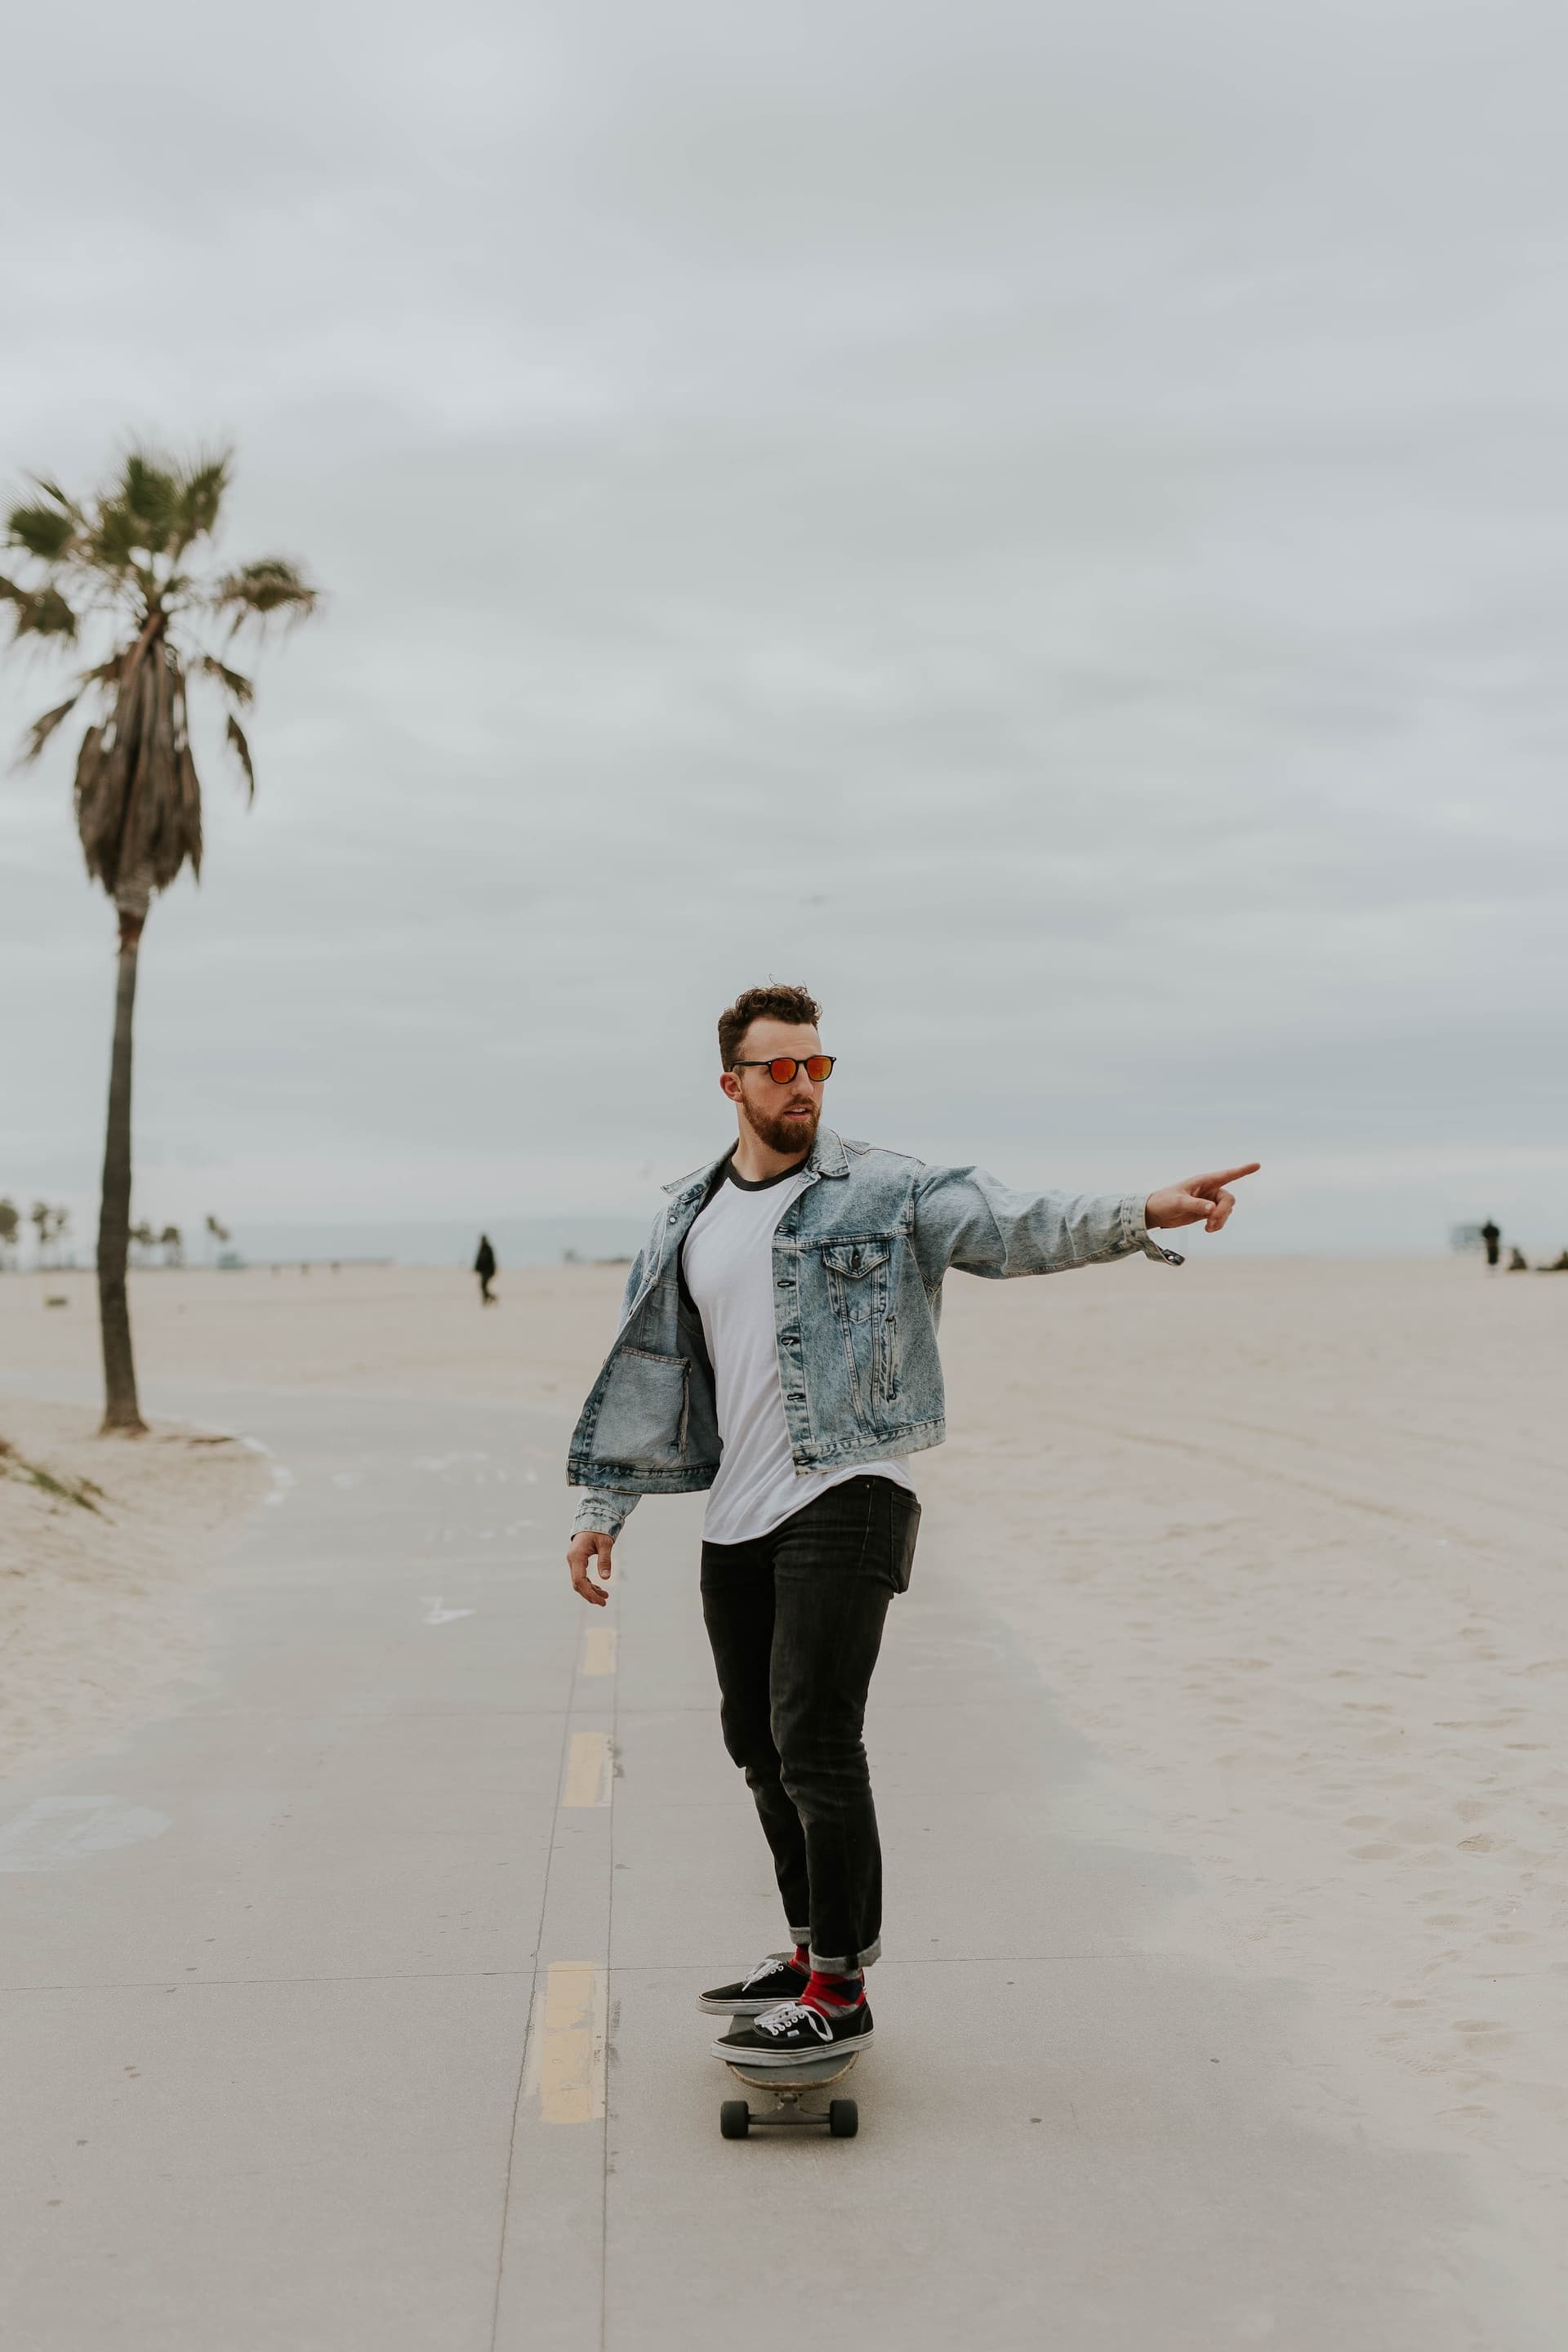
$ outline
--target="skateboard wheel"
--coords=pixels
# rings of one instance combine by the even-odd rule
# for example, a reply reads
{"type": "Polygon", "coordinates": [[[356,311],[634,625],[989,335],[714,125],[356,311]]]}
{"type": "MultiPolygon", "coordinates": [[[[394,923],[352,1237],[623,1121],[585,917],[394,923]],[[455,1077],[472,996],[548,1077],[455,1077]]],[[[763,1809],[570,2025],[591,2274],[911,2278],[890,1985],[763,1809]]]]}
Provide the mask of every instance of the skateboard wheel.
{"type": "Polygon", "coordinates": [[[727,2139],[745,2139],[749,2135],[750,2113],[748,2104],[742,2100],[726,2100],[721,2105],[720,2118],[721,2136],[727,2139]]]}
{"type": "Polygon", "coordinates": [[[849,2097],[831,2100],[828,2108],[828,2125],[831,2137],[845,2138],[857,2137],[858,2127],[858,2115],[857,2102],[849,2097]]]}

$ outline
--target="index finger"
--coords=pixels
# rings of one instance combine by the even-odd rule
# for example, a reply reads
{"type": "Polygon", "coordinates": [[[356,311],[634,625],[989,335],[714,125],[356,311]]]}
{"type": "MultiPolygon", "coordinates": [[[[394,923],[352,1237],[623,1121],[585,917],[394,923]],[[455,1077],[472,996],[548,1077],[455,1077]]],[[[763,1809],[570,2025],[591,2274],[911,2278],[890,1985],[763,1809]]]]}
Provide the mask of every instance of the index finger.
{"type": "Polygon", "coordinates": [[[1192,1189],[1210,1185],[1225,1185],[1258,1171],[1262,1163],[1255,1162],[1205,1175],[1190,1181],[1192,1189]]]}

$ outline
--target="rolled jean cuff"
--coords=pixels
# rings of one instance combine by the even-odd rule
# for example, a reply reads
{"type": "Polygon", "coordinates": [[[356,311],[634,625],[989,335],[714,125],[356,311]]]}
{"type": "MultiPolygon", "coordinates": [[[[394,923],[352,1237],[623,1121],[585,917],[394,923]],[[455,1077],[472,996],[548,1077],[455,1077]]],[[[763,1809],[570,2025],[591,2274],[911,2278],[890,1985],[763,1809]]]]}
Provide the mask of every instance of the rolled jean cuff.
{"type": "Polygon", "coordinates": [[[880,1957],[881,1946],[879,1937],[861,1953],[846,1956],[825,1956],[808,1947],[808,1955],[813,1969],[826,1975],[856,1973],[871,1966],[880,1957]]]}
{"type": "Polygon", "coordinates": [[[788,1925],[787,1929],[795,1948],[809,1948],[810,1930],[808,1926],[798,1927],[794,1925],[788,1925]]]}

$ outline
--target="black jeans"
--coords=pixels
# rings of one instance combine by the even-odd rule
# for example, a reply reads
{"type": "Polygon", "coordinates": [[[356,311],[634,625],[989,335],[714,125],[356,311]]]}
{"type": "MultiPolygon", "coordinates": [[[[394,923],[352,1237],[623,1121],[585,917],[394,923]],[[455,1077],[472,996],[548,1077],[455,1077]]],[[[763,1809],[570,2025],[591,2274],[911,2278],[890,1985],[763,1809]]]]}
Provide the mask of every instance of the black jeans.
{"type": "Polygon", "coordinates": [[[824,1970],[848,1971],[873,1962],[879,1950],[882,1864],[862,1732],[866,1700],[889,1601],[908,1585],[921,1507],[909,1491],[883,1475],[865,1475],[832,1488],[763,1537],[737,1544],[702,1544],[701,1601],[721,1692],[721,1725],[728,1754],[745,1772],[772,1853],[789,1932],[824,1970]]]}

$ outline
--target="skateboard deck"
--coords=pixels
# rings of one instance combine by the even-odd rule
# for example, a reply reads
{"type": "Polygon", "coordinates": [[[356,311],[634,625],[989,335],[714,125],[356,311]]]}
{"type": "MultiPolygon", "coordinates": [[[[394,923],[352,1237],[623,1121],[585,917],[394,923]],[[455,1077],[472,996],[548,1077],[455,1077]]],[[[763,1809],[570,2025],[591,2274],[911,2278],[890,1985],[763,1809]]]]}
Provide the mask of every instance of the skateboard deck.
{"type": "Polygon", "coordinates": [[[862,2053],[856,2048],[816,2059],[804,2059],[789,2065],[748,2065],[745,2061],[727,2058],[723,2061],[729,2072],[742,2084],[759,2090],[790,2090],[802,2091],[826,2086],[851,2072],[862,2053]]]}

